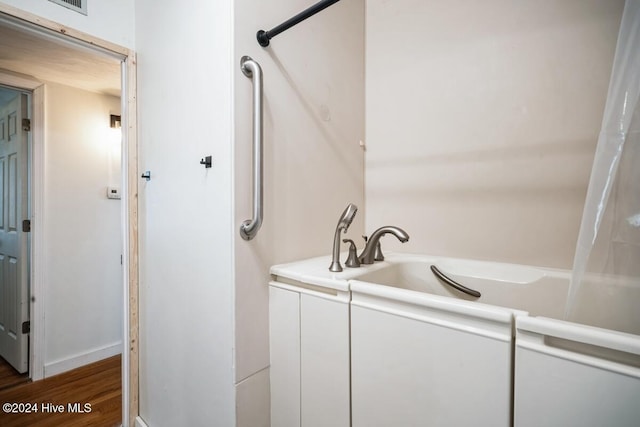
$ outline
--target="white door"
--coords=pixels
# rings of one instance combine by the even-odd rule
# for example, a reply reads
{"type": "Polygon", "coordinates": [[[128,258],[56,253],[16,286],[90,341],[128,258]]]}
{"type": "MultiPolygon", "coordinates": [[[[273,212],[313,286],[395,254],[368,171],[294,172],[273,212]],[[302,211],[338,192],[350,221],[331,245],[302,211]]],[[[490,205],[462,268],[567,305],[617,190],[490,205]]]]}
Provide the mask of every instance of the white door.
{"type": "Polygon", "coordinates": [[[15,99],[0,107],[0,355],[20,373],[28,372],[28,330],[23,331],[23,324],[29,320],[27,257],[27,235],[22,229],[27,212],[28,194],[27,166],[28,142],[27,133],[23,128],[23,119],[27,119],[27,96],[19,93],[15,99]]]}

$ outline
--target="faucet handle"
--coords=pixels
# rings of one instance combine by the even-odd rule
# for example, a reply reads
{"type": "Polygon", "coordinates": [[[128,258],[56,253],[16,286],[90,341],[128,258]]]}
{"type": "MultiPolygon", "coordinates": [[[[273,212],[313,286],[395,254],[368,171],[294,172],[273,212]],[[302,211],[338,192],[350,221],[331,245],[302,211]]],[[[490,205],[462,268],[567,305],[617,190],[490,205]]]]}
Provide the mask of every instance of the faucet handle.
{"type": "Polygon", "coordinates": [[[374,256],[374,260],[377,261],[384,261],[384,256],[381,249],[381,243],[382,242],[378,241],[376,247],[374,256]]]}
{"type": "Polygon", "coordinates": [[[358,258],[357,251],[357,249],[354,241],[350,239],[343,239],[344,244],[345,243],[349,243],[350,244],[348,257],[346,263],[345,262],[346,267],[355,268],[360,267],[360,262],[358,258]]]}

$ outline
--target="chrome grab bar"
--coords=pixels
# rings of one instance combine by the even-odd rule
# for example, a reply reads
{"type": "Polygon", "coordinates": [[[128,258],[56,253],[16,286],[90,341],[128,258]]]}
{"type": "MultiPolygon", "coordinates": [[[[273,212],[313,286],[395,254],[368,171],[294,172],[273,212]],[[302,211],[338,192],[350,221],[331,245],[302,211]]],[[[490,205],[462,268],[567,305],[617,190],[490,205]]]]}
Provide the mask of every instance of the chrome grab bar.
{"type": "Polygon", "coordinates": [[[477,291],[464,286],[448,277],[438,269],[434,264],[429,267],[436,277],[442,281],[446,284],[464,293],[472,296],[477,298],[481,297],[481,293],[477,291]]]}
{"type": "Polygon", "coordinates": [[[253,239],[262,225],[263,215],[263,107],[263,92],[262,69],[258,63],[248,56],[243,56],[240,63],[241,69],[245,76],[253,79],[253,218],[250,220],[245,220],[240,227],[240,235],[245,240],[249,240],[253,239]]]}

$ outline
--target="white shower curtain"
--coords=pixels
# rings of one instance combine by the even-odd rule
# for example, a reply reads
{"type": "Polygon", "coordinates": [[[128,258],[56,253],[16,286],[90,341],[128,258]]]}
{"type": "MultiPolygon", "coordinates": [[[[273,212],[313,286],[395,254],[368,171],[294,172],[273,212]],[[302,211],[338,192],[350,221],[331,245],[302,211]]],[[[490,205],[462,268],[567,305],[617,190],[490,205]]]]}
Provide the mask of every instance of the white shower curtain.
{"type": "Polygon", "coordinates": [[[636,334],[640,334],[640,78],[640,0],[627,0],[623,14],[602,125],[599,137],[577,244],[565,316],[569,320],[636,334]]]}

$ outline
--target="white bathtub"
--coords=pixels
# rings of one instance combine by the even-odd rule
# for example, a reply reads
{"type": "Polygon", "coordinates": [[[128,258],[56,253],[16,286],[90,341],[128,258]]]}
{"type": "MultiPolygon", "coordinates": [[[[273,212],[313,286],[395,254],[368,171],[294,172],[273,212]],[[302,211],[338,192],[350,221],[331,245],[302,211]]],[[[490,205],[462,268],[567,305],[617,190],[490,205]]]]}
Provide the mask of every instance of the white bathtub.
{"type": "MultiPolygon", "coordinates": [[[[476,425],[563,426],[640,425],[640,336],[562,321],[565,307],[570,274],[566,271],[515,265],[423,256],[391,255],[385,267],[361,275],[350,282],[351,298],[353,420],[359,425],[389,425],[396,420],[402,425],[420,425],[420,420],[453,425],[476,425]],[[481,293],[478,299],[444,284],[431,273],[429,265],[435,265],[450,278],[481,293]],[[409,394],[398,393],[417,376],[427,382],[414,381],[409,394]],[[400,347],[410,349],[411,354],[397,354],[400,347]],[[452,398],[438,400],[439,392],[452,398]],[[370,328],[374,325],[381,332],[372,334],[370,328]],[[403,403],[384,406],[384,401],[403,403]],[[438,383],[436,393],[430,386],[438,383]]],[[[593,300],[579,308],[578,313],[586,323],[629,331],[639,331],[638,287],[618,282],[611,285],[591,285],[586,292],[593,300]]]]}
{"type": "Polygon", "coordinates": [[[363,274],[356,279],[361,282],[379,284],[393,288],[453,298],[457,301],[463,300],[524,311],[549,317],[559,317],[563,315],[569,277],[566,271],[546,270],[532,267],[457,259],[395,254],[387,257],[387,266],[378,270],[363,274]],[[430,265],[435,265],[449,277],[468,287],[481,292],[481,297],[477,298],[461,292],[442,283],[430,270],[430,265]]]}
{"type": "MultiPolygon", "coordinates": [[[[563,321],[570,272],[551,269],[428,256],[389,254],[384,262],[335,274],[327,271],[328,258],[319,258],[272,268],[275,280],[333,294],[349,302],[347,320],[349,347],[345,350],[350,364],[348,375],[350,403],[349,421],[342,424],[362,427],[442,425],[539,426],[636,426],[640,424],[640,345],[638,307],[638,287],[631,283],[589,287],[587,294],[595,300],[590,304],[582,304],[577,312],[583,322],[597,327],[563,321]],[[474,298],[444,285],[428,268],[434,264],[450,278],[482,293],[481,298],[474,298]],[[629,332],[625,333],[606,329],[602,326],[629,332]]],[[[309,421],[300,425],[314,425],[309,421]]]]}

